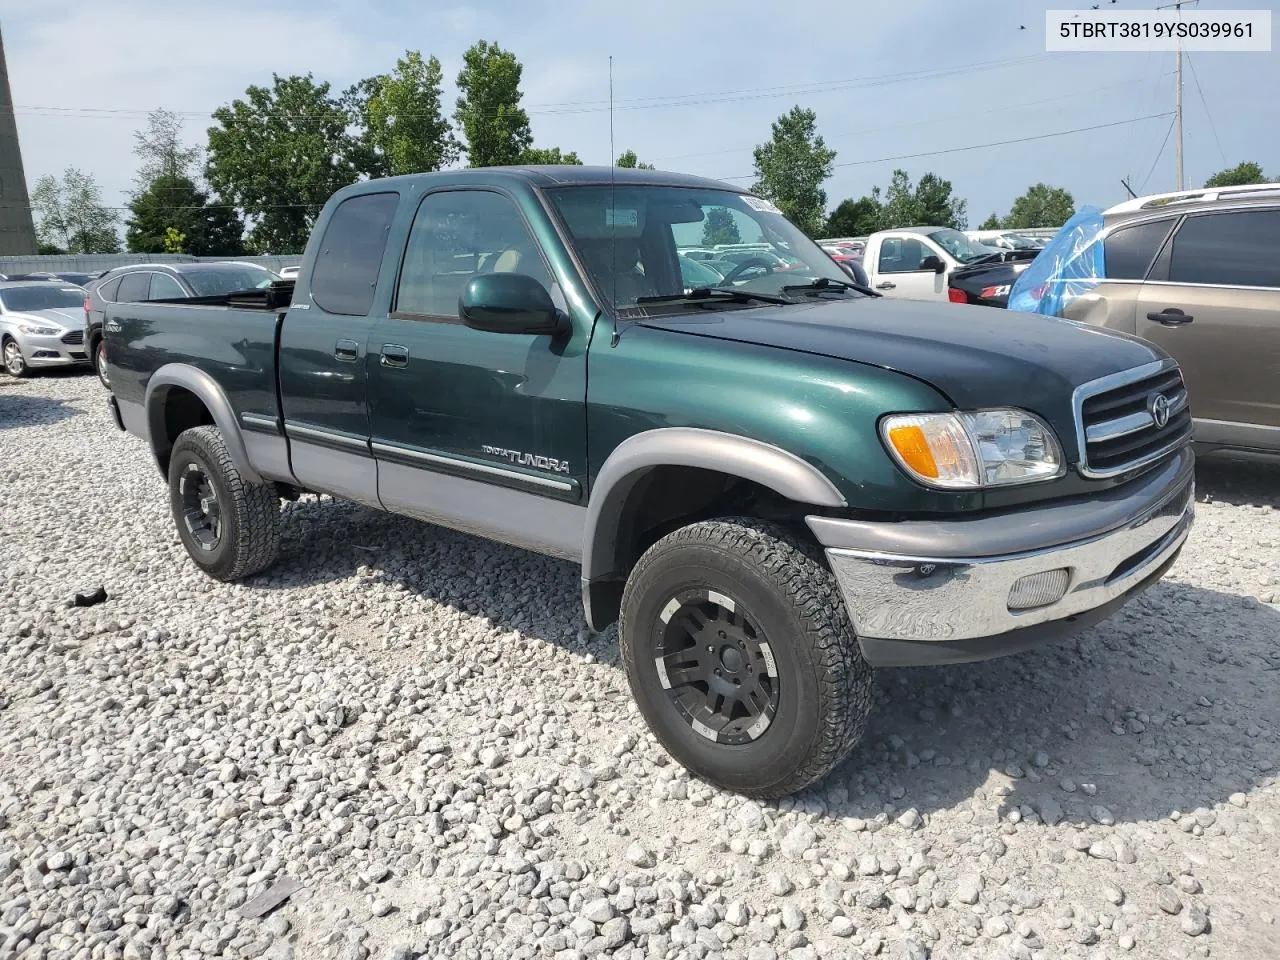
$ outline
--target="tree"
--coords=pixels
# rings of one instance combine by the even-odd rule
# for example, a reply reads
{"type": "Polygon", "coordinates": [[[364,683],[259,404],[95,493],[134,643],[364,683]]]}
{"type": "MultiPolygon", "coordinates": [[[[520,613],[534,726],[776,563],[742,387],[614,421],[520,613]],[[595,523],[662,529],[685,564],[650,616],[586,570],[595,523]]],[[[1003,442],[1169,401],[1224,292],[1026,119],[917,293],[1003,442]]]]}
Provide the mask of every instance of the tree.
{"type": "Polygon", "coordinates": [[[1002,222],[1005,229],[1060,227],[1075,214],[1074,198],[1067,190],[1042,183],[1036,183],[1014,201],[1010,213],[1002,222]]]}
{"type": "Polygon", "coordinates": [[[433,56],[425,60],[419,51],[411,50],[398,60],[392,73],[372,78],[350,89],[343,98],[364,96],[359,119],[363,128],[363,145],[376,160],[376,173],[391,175],[436,171],[457,160],[459,147],[449,122],[442,112],[442,70],[439,60],[433,56]]]}
{"type": "Polygon", "coordinates": [[[198,147],[185,145],[181,138],[183,122],[178,114],[162,109],[157,109],[148,115],[146,128],[135,132],[135,142],[134,153],[142,160],[136,177],[140,189],[144,189],[152,182],[161,177],[191,177],[203,151],[198,147]]]}
{"type": "Polygon", "coordinates": [[[1270,182],[1263,172],[1260,165],[1252,161],[1244,161],[1234,167],[1225,169],[1214,174],[1205,183],[1205,187],[1218,187],[1246,185],[1270,182]]]}
{"type": "Polygon", "coordinates": [[[463,135],[469,166],[479,167],[520,163],[523,154],[533,145],[527,112],[520,108],[522,67],[515,55],[483,40],[476,43],[463,54],[463,67],[455,81],[460,93],[456,102],[455,123],[463,135]]]}
{"type": "MultiPolygon", "coordinates": [[[[946,226],[963,230],[967,224],[967,201],[953,196],[951,183],[932,173],[925,173],[914,187],[907,170],[895,169],[885,193],[881,210],[880,229],[888,229],[912,226],[946,226]]],[[[878,189],[873,189],[872,198],[879,198],[878,189]]]]}
{"type": "Polygon", "coordinates": [[[582,161],[578,157],[575,151],[562,154],[560,148],[556,147],[548,148],[537,148],[529,147],[523,151],[518,160],[521,165],[582,165],[582,161]]]}
{"type": "Polygon", "coordinates": [[[167,227],[164,241],[164,252],[177,254],[185,252],[186,235],[173,227],[167,227]]]}
{"type": "Polygon", "coordinates": [[[37,238],[41,247],[56,247],[71,253],[114,253],[119,251],[119,240],[115,228],[117,213],[102,204],[102,191],[94,178],[75,168],[67,168],[60,179],[48,174],[38,180],[31,195],[31,203],[37,222],[37,238]]]}
{"type": "Polygon", "coordinates": [[[199,189],[190,178],[183,176],[161,176],[154,180],[147,189],[134,194],[129,207],[131,214],[126,225],[126,243],[129,251],[143,253],[174,252],[167,249],[166,240],[171,229],[183,235],[182,252],[200,256],[234,256],[244,253],[243,234],[245,225],[234,209],[228,206],[211,204],[207,193],[199,189]]]}
{"type": "Polygon", "coordinates": [[[702,239],[702,246],[715,246],[723,244],[734,244],[741,243],[741,236],[736,222],[732,214],[726,207],[712,207],[708,210],[704,223],[702,239]]]}
{"type": "Polygon", "coordinates": [[[272,77],[272,87],[249,86],[245,97],[215,110],[213,116],[218,125],[209,129],[206,178],[220,199],[237,207],[254,222],[250,235],[254,249],[271,253],[301,252],[320,208],[333,192],[356,181],[359,171],[355,159],[360,156],[354,138],[348,134],[348,114],[343,104],[331,97],[329,83],[317,83],[309,76],[272,77]]]}
{"type": "Polygon", "coordinates": [[[983,230],[997,230],[1001,229],[1001,220],[999,216],[993,212],[981,223],[978,229],[983,230]]]}
{"type": "Polygon", "coordinates": [[[826,237],[843,237],[862,236],[878,231],[882,212],[878,197],[864,196],[856,200],[848,197],[838,205],[828,218],[824,232],[826,237]]]}
{"type": "Polygon", "coordinates": [[[627,150],[618,156],[615,165],[619,168],[652,170],[656,168],[651,164],[639,162],[638,158],[635,152],[631,150],[627,150]]]}
{"type": "Polygon", "coordinates": [[[773,201],[787,218],[807,234],[816,235],[822,231],[826,197],[822,184],[830,176],[836,152],[827,148],[822,137],[816,134],[816,113],[796,106],[773,123],[771,140],[754,149],[756,182],[752,188],[755,192],[773,201]]]}

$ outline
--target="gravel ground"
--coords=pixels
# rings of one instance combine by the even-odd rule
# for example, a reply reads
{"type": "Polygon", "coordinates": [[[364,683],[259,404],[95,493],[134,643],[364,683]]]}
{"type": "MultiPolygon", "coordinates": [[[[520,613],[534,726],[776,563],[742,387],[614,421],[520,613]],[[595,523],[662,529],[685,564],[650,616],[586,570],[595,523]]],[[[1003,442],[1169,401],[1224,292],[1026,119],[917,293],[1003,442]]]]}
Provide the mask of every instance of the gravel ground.
{"type": "Polygon", "coordinates": [[[666,759],[631,705],[612,634],[587,638],[572,566],[325,498],[287,506],[282,560],[271,574],[234,587],[206,580],[186,558],[169,521],[163,484],[139,441],[116,433],[91,375],[0,382],[0,957],[571,958],[595,956],[729,958],[1274,957],[1280,955],[1280,787],[1280,471],[1204,466],[1198,527],[1168,580],[1077,641],[985,665],[880,672],[877,708],[864,744],[817,789],[773,805],[750,802],[704,787],[666,759]],[[245,901],[289,877],[303,884],[282,907],[256,920],[240,916],[245,901]],[[112,598],[98,607],[71,608],[73,592],[103,584],[112,598]]]}

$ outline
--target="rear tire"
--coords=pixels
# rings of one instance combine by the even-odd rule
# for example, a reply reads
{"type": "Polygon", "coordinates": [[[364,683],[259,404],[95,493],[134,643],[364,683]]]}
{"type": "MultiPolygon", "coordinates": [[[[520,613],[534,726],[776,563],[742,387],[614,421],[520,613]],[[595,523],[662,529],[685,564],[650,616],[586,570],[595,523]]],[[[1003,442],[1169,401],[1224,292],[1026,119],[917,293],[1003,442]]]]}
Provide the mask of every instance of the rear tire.
{"type": "Polygon", "coordinates": [[[30,376],[30,369],[26,362],[16,341],[7,336],[0,347],[0,353],[3,357],[3,364],[7,373],[15,378],[24,378],[30,376]]]}
{"type": "Polygon", "coordinates": [[[182,543],[199,568],[215,579],[229,583],[263,571],[276,560],[279,542],[279,497],[274,485],[252,484],[242,478],[230,456],[219,430],[211,425],[185,430],[178,438],[170,455],[169,476],[171,511],[182,543]]]}
{"type": "Polygon", "coordinates": [[[109,390],[111,389],[107,365],[105,338],[100,338],[95,341],[92,352],[92,357],[96,373],[103,386],[109,390]]]}
{"type": "Polygon", "coordinates": [[[862,657],[836,582],[817,550],[779,526],[745,517],[699,522],[672,532],[648,550],[633,570],[624,589],[619,627],[621,650],[633,694],[649,726],[673,757],[697,776],[718,787],[754,797],[773,798],[793,793],[821,778],[849,754],[861,737],[872,701],[872,670],[862,657]]]}

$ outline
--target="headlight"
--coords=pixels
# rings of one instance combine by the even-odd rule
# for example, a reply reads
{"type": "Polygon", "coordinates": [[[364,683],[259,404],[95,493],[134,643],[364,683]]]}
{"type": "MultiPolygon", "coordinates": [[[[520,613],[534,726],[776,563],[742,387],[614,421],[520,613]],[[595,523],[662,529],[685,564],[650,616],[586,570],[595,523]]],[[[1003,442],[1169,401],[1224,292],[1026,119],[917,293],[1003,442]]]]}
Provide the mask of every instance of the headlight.
{"type": "Polygon", "coordinates": [[[55,336],[60,334],[64,331],[57,327],[48,327],[25,324],[19,324],[19,330],[26,335],[43,336],[55,336]]]}
{"type": "Polygon", "coordinates": [[[1061,448],[1051,429],[1035,415],[1018,409],[998,408],[968,412],[909,414],[885,416],[880,425],[883,441],[897,463],[917,480],[929,486],[947,489],[969,489],[1032,482],[1056,478],[1064,471],[1061,448]]]}

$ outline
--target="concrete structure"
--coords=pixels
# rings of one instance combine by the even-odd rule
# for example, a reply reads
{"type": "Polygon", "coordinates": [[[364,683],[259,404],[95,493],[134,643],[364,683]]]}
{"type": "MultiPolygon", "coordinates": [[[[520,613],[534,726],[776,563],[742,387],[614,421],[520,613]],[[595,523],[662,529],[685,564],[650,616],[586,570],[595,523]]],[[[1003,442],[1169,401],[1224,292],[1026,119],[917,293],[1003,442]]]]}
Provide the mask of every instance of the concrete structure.
{"type": "Polygon", "coordinates": [[[18,139],[17,127],[4,52],[3,39],[0,34],[0,255],[32,255],[36,253],[37,246],[28,192],[18,139]]]}

